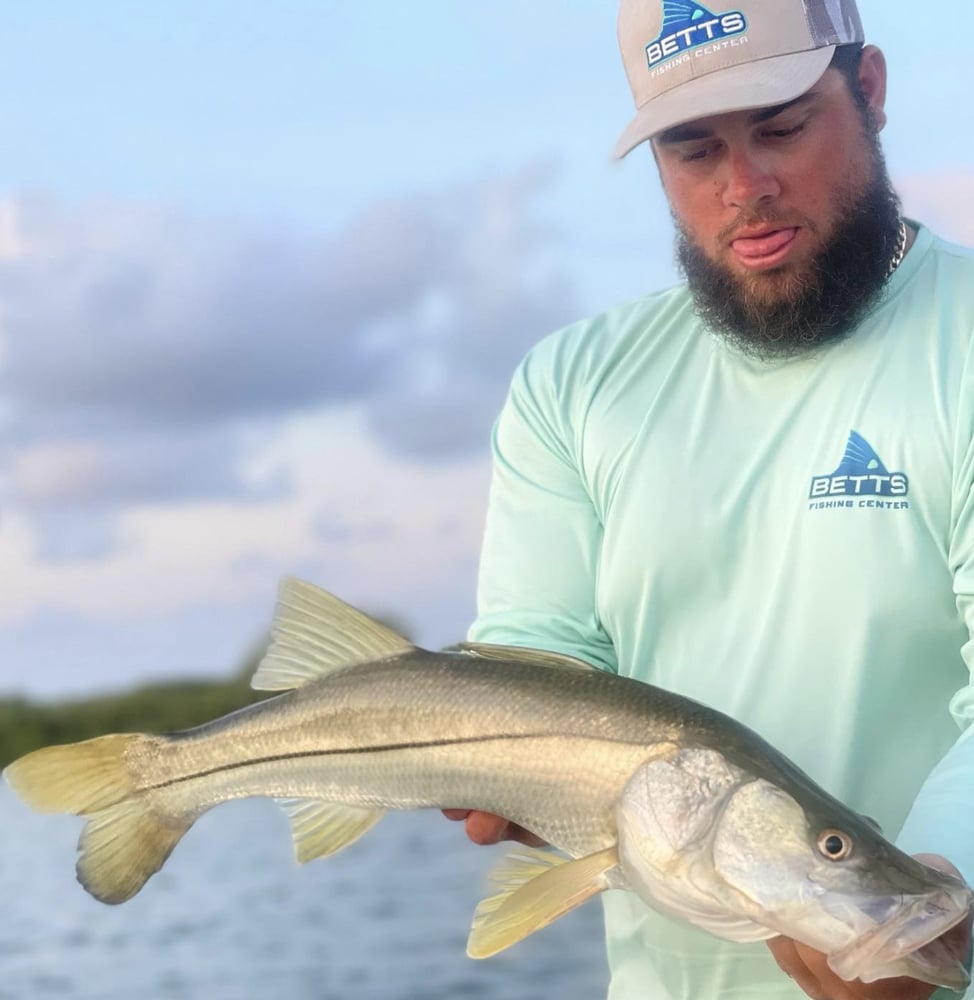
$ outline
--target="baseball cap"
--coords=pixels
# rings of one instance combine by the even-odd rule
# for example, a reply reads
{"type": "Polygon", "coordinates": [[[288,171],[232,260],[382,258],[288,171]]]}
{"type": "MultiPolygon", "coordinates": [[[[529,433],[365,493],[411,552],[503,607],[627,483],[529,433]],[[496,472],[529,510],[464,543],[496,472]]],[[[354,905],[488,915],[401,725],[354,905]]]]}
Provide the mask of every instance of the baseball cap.
{"type": "Polygon", "coordinates": [[[691,0],[621,0],[618,19],[619,44],[637,112],[616,144],[615,155],[621,157],[652,136],[675,125],[714,114],[779,104],[795,99],[814,85],[826,70],[836,46],[864,41],[862,25],[854,0],[745,0],[706,7],[691,0]]]}

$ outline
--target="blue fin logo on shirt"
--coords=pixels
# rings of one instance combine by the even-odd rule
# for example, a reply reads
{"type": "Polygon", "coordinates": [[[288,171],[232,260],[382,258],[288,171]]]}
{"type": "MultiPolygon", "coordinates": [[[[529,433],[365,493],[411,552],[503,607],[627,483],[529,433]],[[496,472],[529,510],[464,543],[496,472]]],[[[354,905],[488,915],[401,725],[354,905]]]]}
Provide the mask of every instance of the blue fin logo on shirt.
{"type": "MultiPolygon", "coordinates": [[[[811,500],[821,500],[841,498],[865,498],[882,497],[903,498],[907,497],[909,484],[908,477],[904,472],[890,472],[869,443],[854,429],[849,436],[844,454],[838,467],[829,475],[819,475],[812,478],[809,496],[811,500]]],[[[848,501],[841,506],[853,506],[848,501]]],[[[873,506],[873,504],[861,504],[861,506],[873,506]]]]}
{"type": "Polygon", "coordinates": [[[747,31],[747,19],[742,11],[734,10],[716,14],[692,0],[662,0],[663,20],[660,35],[645,47],[650,70],[667,60],[703,45],[720,43],[724,39],[747,31]]]}

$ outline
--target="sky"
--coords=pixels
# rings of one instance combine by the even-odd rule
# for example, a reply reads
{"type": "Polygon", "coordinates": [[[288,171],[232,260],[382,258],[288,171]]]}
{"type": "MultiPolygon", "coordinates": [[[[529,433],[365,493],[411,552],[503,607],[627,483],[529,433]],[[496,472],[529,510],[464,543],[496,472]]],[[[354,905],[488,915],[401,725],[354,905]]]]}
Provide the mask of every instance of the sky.
{"type": "MultiPolygon", "coordinates": [[[[513,368],[529,346],[552,329],[676,281],[669,214],[645,147],[618,163],[610,154],[633,109],[615,42],[615,4],[602,0],[425,0],[409,5],[389,0],[198,0],[136,5],[98,0],[81,3],[7,4],[0,29],[0,313],[0,697],[75,698],[170,677],[227,675],[264,640],[281,576],[301,575],[366,610],[405,623],[414,639],[433,648],[461,639],[474,613],[477,561],[490,477],[489,434],[513,368]]],[[[974,90],[974,7],[954,3],[932,22],[881,0],[859,0],[868,40],[885,50],[890,74],[884,149],[906,212],[951,239],[974,244],[974,141],[968,97],[974,90]]]]}

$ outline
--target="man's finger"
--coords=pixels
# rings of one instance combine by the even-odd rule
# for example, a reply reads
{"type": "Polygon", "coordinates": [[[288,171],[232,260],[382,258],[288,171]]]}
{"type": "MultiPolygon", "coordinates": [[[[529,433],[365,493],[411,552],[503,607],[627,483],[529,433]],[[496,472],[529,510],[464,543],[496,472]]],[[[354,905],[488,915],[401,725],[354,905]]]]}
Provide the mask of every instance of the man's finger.
{"type": "Polygon", "coordinates": [[[466,818],[466,832],[469,839],[478,844],[483,845],[495,844],[504,839],[511,839],[515,833],[510,829],[512,825],[504,818],[493,814],[473,810],[466,818]]]}
{"type": "Polygon", "coordinates": [[[768,940],[767,944],[780,969],[788,976],[813,1000],[829,1000],[828,996],[818,979],[811,971],[799,955],[795,942],[785,937],[778,937],[768,940]]]}

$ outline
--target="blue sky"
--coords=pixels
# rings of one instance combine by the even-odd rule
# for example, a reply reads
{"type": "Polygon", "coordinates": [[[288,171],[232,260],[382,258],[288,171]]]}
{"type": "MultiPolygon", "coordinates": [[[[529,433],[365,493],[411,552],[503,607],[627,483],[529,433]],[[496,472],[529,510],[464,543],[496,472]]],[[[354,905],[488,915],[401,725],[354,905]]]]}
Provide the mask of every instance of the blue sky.
{"type": "MultiPolygon", "coordinates": [[[[516,359],[548,329],[674,281],[669,219],[648,153],[639,149],[620,165],[609,154],[632,108],[615,47],[615,4],[564,0],[377,2],[181,2],[139,5],[96,1],[20,5],[4,11],[0,43],[0,337],[0,695],[72,696],[176,674],[221,674],[233,669],[264,633],[280,575],[300,573],[369,610],[396,615],[430,646],[458,640],[473,613],[477,551],[488,485],[488,431],[516,359]]],[[[886,156],[907,210],[952,238],[974,243],[974,151],[968,103],[974,80],[968,46],[974,11],[960,3],[937,25],[875,0],[861,0],[867,37],[884,48],[890,63],[886,156]]]]}

